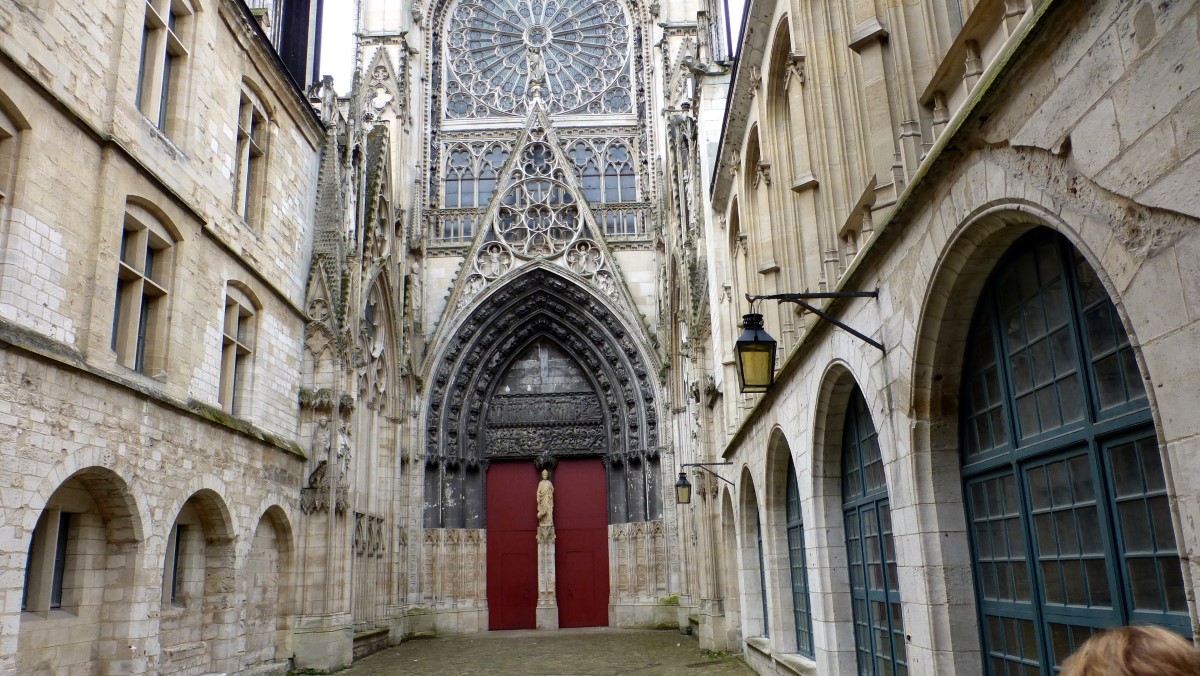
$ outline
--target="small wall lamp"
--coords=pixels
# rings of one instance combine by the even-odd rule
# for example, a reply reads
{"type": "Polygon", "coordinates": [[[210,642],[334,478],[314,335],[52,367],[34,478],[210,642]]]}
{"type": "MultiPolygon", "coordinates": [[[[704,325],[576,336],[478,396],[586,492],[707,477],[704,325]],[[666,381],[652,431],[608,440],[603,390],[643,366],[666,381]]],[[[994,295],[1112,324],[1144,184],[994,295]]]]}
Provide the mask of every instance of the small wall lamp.
{"type": "Polygon", "coordinates": [[[681,469],[678,480],[675,485],[676,499],[678,504],[691,504],[692,485],[687,479],[684,469],[688,467],[696,467],[709,473],[732,486],[734,486],[733,482],[726,479],[708,468],[708,466],[725,466],[734,464],[730,462],[721,462],[717,463],[685,463],[681,465],[681,469]]]}

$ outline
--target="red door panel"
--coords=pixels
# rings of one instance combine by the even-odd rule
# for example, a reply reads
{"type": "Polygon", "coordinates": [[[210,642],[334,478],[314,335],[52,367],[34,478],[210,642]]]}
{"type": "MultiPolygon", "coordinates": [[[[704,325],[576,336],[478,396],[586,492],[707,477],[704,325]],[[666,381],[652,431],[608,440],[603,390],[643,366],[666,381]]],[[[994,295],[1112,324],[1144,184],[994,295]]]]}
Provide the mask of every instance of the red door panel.
{"type": "Polygon", "coordinates": [[[559,625],[564,628],[608,625],[608,605],[609,597],[607,519],[607,483],[603,463],[598,459],[560,460],[553,477],[555,489],[556,563],[556,592],[559,609],[559,625]]]}
{"type": "Polygon", "coordinates": [[[539,476],[532,462],[494,462],[490,464],[486,478],[487,532],[487,591],[489,610],[489,629],[535,629],[537,592],[536,535],[537,520],[535,498],[539,476]]]}

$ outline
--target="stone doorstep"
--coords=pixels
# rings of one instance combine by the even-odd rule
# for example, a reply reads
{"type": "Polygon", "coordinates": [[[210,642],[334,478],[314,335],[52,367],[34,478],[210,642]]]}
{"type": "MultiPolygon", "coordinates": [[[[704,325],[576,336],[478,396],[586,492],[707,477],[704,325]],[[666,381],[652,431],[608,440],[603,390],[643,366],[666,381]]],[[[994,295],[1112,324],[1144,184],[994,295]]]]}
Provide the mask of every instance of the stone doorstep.
{"type": "Polygon", "coordinates": [[[378,627],[380,628],[369,629],[354,633],[354,641],[358,642],[359,641],[368,640],[382,634],[386,634],[390,632],[389,627],[378,627]]]}

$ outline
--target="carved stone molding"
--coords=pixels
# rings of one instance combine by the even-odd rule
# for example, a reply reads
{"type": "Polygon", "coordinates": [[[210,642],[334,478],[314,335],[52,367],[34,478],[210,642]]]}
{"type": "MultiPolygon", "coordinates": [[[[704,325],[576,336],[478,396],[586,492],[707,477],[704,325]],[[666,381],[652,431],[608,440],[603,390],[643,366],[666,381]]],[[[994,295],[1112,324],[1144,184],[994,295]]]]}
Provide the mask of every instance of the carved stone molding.
{"type": "MultiPolygon", "coordinates": [[[[449,340],[430,376],[425,459],[428,487],[450,483],[452,495],[460,483],[468,501],[482,500],[482,493],[472,497],[471,479],[460,470],[461,461],[489,457],[536,457],[544,454],[621,456],[658,445],[659,425],[652,369],[633,338],[614,314],[589,291],[549,270],[540,267],[513,280],[485,299],[449,340]],[[518,399],[494,393],[498,379],[515,355],[537,340],[551,340],[591,376],[595,392],[558,398],[553,404],[534,398],[516,405],[518,399]],[[595,402],[589,415],[582,415],[569,426],[539,424],[536,419],[539,406],[581,406],[584,395],[595,402]]],[[[650,504],[618,505],[612,515],[617,520],[660,508],[656,472],[642,472],[640,463],[635,476],[626,478],[638,484],[651,482],[640,495],[650,495],[650,504]]],[[[426,527],[441,521],[440,493],[427,493],[426,527]]]]}

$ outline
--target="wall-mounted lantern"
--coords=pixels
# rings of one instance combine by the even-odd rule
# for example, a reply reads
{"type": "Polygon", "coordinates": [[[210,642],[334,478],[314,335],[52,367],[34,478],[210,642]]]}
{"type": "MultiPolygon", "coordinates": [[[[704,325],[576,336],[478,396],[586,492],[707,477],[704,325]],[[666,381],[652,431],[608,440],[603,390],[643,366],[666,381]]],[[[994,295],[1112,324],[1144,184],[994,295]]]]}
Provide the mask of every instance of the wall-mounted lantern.
{"type": "Polygon", "coordinates": [[[883,344],[854,329],[806,301],[819,299],[840,298],[878,297],[878,290],[867,292],[849,291],[802,293],[789,293],[753,296],[746,293],[752,312],[743,316],[744,331],[735,344],[736,368],[742,393],[765,393],[774,383],[777,342],[764,329],[763,316],[755,311],[755,304],[762,300],[775,300],[796,303],[823,320],[832,323],[879,350],[885,352],[883,344]]]}
{"type": "Polygon", "coordinates": [[[710,466],[725,466],[733,464],[729,462],[721,462],[717,463],[685,463],[681,465],[681,469],[678,480],[675,485],[676,500],[678,504],[690,504],[691,501],[692,489],[691,483],[687,480],[684,469],[688,467],[696,467],[733,486],[733,482],[726,479],[708,468],[710,466]]]}

